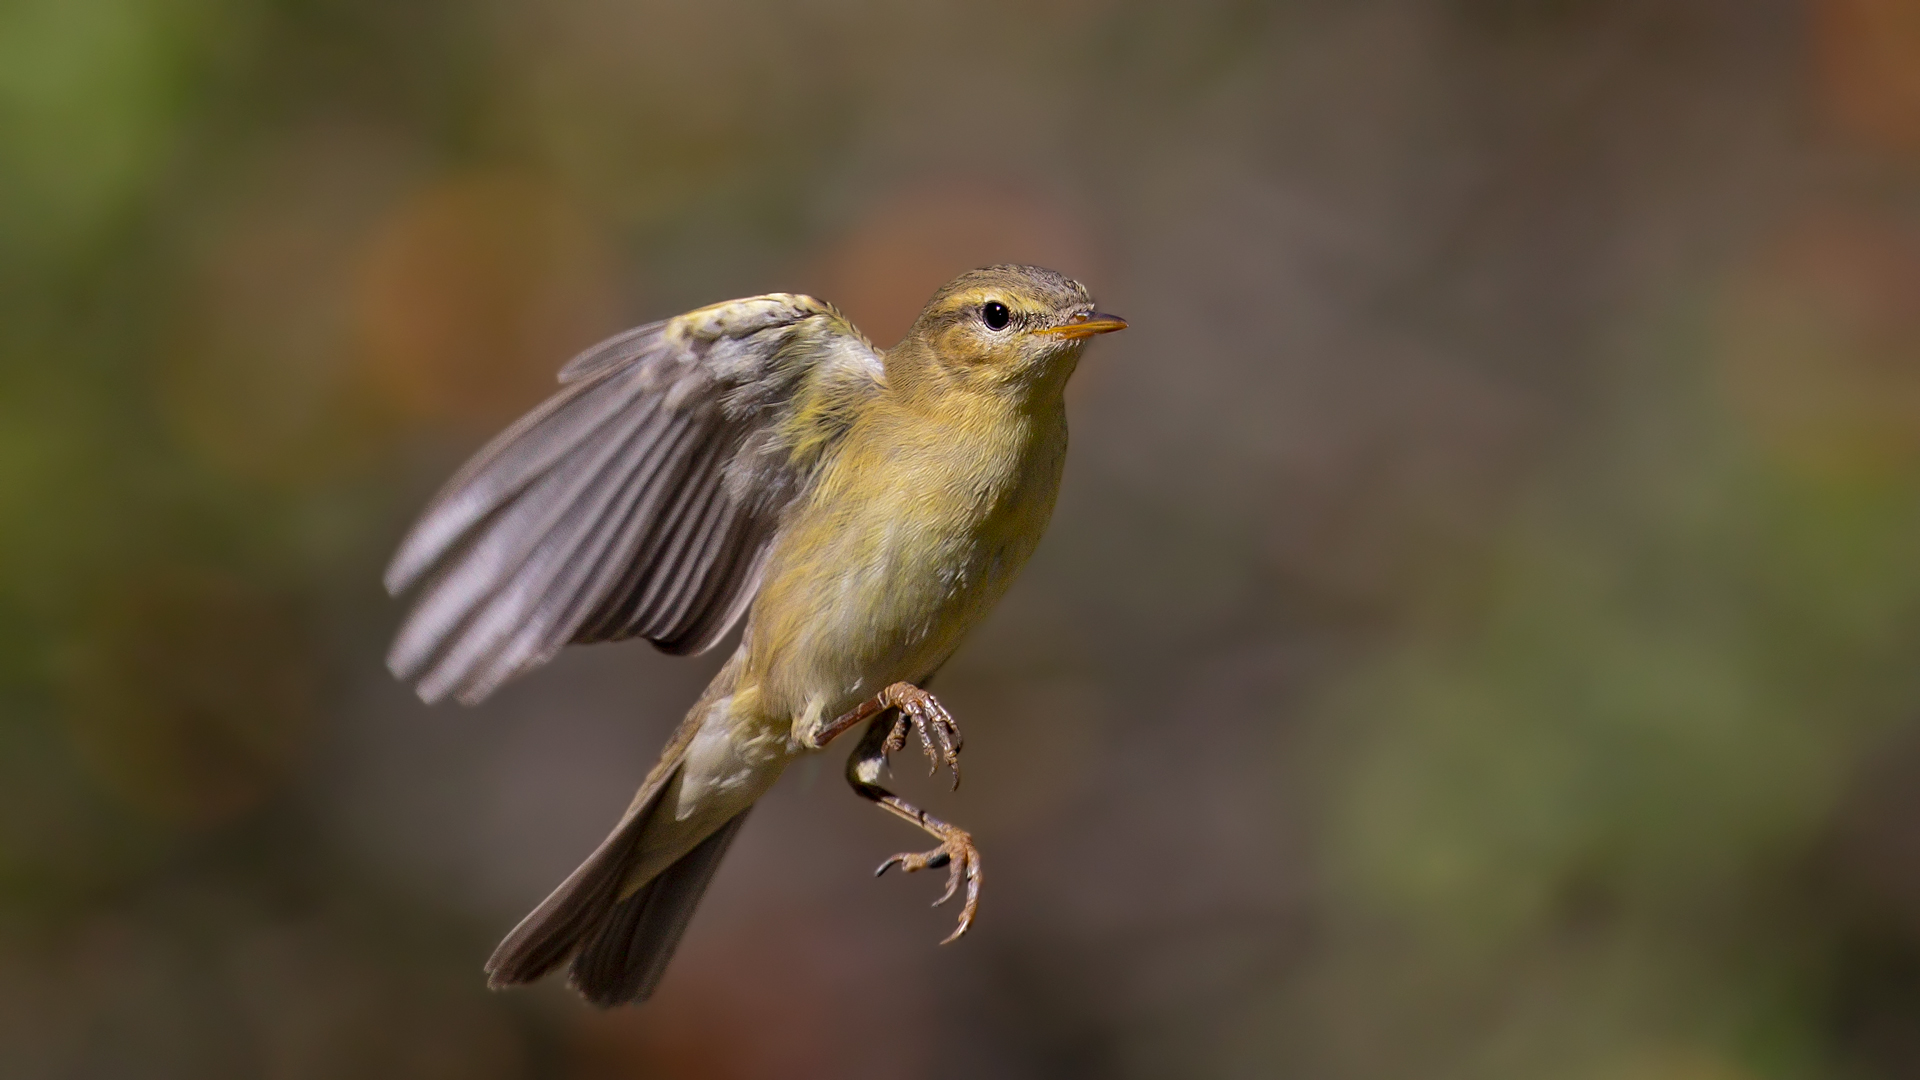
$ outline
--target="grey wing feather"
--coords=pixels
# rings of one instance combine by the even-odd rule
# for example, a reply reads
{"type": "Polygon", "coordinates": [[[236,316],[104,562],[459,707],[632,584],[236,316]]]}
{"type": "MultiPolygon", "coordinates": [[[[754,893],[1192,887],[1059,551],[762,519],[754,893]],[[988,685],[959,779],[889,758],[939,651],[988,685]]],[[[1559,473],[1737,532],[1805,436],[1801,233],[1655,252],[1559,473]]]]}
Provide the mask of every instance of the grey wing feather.
{"type": "Polygon", "coordinates": [[[786,423],[802,411],[827,430],[881,384],[880,356],[832,307],[806,296],[772,294],[718,305],[624,332],[583,352],[561,371],[562,390],[482,448],[438,495],[398,550],[385,579],[390,592],[421,585],[420,594],[389,655],[389,666],[430,701],[451,695],[472,703],[569,643],[642,636],[670,653],[697,653],[717,643],[749,607],[782,513],[809,483],[825,442],[786,423]]]}

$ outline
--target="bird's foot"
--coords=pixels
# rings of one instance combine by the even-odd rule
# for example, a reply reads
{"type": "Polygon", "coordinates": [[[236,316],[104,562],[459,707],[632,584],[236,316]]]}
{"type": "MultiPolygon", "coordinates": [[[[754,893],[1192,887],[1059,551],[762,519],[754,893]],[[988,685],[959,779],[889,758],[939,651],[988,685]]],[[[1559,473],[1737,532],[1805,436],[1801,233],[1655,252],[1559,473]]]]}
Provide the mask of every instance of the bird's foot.
{"type": "Polygon", "coordinates": [[[931,694],[909,683],[900,682],[888,686],[876,699],[883,707],[897,710],[897,714],[882,747],[887,755],[904,748],[910,725],[917,733],[930,764],[929,775],[934,774],[943,762],[952,772],[952,786],[957,790],[961,778],[959,756],[963,741],[955,719],[931,694]]]}
{"type": "Polygon", "coordinates": [[[959,938],[971,928],[977,911],[981,879],[980,855],[969,834],[954,826],[925,817],[921,825],[943,841],[939,847],[927,852],[896,854],[881,864],[875,872],[876,878],[897,864],[906,873],[945,866],[949,868],[947,889],[932,905],[937,907],[955,897],[964,881],[965,897],[956,929],[940,943],[947,944],[959,938]]]}

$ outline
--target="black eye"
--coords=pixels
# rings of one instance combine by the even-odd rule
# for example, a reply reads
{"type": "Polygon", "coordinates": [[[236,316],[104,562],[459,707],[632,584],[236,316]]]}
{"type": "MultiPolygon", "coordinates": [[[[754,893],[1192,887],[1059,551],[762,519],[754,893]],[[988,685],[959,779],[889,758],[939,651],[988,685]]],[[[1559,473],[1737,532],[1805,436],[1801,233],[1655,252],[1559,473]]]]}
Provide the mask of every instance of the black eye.
{"type": "Polygon", "coordinates": [[[990,329],[998,331],[1006,328],[1010,320],[1010,311],[1006,305],[998,301],[989,301],[982,307],[982,319],[990,329]]]}

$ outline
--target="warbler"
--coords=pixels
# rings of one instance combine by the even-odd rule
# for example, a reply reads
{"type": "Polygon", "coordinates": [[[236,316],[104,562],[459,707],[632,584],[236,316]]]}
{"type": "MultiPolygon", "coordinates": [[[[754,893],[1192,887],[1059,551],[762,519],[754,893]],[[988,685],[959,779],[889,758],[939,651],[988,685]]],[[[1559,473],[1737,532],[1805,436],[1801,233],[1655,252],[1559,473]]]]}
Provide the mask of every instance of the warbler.
{"type": "Polygon", "coordinates": [[[617,825],[585,861],[502,941],[485,966],[494,988],[536,980],[571,958],[570,983],[596,1006],[642,1001],[652,994],[718,864],[751,808],[792,761],[867,723],[846,770],[853,790],[934,837],[936,848],[889,857],[877,871],[948,868],[943,904],[965,888],[953,941],[976,920],[981,860],[970,834],[902,800],[879,784],[889,756],[915,734],[935,771],[944,763],[958,786],[961,736],[953,717],[922,687],[1008,587],[1041,538],[1054,506],[1068,444],[1063,392],[1089,338],[1128,325],[1098,311],[1082,284],[1037,266],[1000,265],[965,273],[937,291],[900,343],[882,352],[828,302],[784,292],[730,301],[629,330],[585,350],[560,371],[561,389],[478,452],[443,488],[402,543],[384,579],[391,593],[421,587],[387,660],[427,700],[475,702],[568,644],[641,637],[672,654],[709,650],[744,616],[739,645],[686,716],[617,825]]]}

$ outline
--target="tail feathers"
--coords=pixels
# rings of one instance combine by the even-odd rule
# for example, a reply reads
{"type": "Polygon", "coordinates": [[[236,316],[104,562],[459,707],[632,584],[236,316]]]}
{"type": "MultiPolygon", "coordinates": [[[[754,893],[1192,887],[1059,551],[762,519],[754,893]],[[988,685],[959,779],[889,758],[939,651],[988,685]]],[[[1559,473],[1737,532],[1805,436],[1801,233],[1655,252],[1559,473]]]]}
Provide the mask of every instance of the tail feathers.
{"type": "Polygon", "coordinates": [[[626,899],[618,901],[581,946],[570,970],[569,983],[591,1003],[601,1007],[644,1001],[650,997],[674,954],[700,900],[747,814],[743,811],[626,899]]]}
{"type": "Polygon", "coordinates": [[[649,820],[665,792],[673,787],[673,771],[654,782],[650,795],[638,801],[601,845],[499,944],[485,966],[491,989],[536,981],[573,956],[570,983],[590,1001],[602,1006],[646,1000],[658,983],[724,853],[745,819],[744,811],[625,899],[619,896],[649,820]]]}
{"type": "Polygon", "coordinates": [[[536,981],[568,958],[614,906],[650,814],[668,783],[661,783],[644,804],[634,806],[616,828],[588,858],[502,941],[485,964],[490,989],[536,981]]]}

